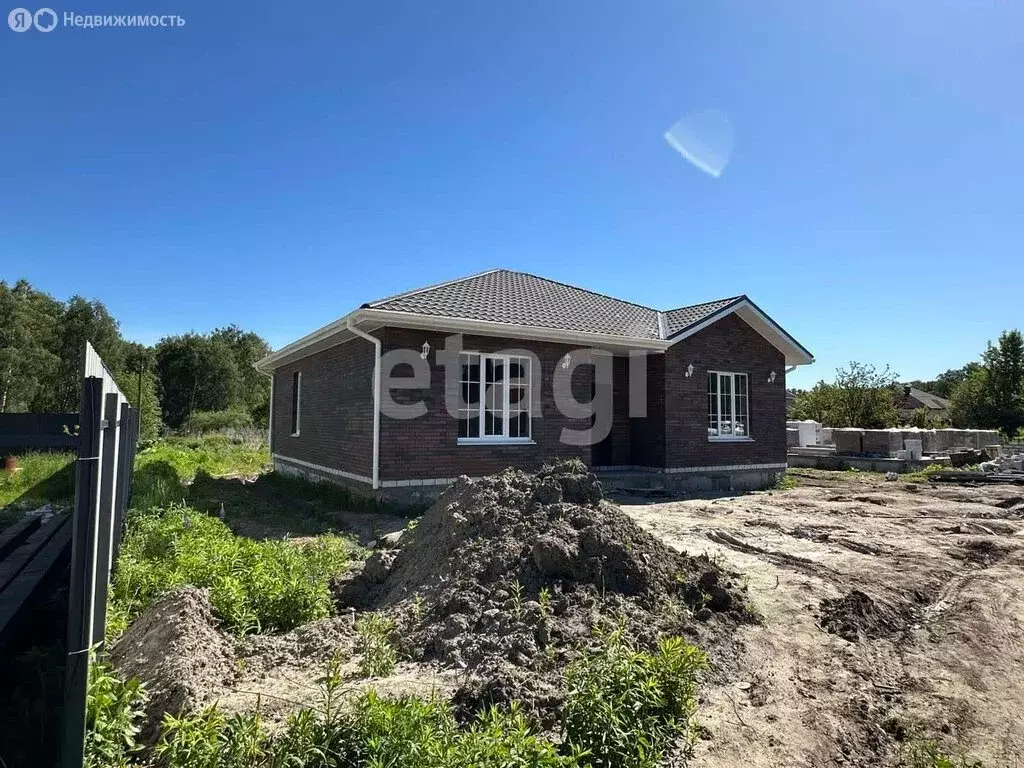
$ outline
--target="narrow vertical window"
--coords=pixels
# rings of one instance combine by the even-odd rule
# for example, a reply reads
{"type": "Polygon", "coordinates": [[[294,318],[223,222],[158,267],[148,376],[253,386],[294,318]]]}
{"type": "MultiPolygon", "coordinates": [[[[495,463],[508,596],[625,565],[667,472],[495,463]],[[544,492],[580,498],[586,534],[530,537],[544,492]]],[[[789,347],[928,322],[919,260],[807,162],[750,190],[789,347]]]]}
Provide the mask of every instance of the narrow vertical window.
{"type": "Polygon", "coordinates": [[[293,373],[292,390],[292,412],[291,435],[297,437],[300,433],[300,418],[301,396],[301,373],[297,371],[293,373]]]}
{"type": "Polygon", "coordinates": [[[462,401],[459,408],[458,419],[458,438],[480,438],[481,374],[480,355],[464,353],[461,358],[461,367],[460,385],[462,392],[462,401]]]}

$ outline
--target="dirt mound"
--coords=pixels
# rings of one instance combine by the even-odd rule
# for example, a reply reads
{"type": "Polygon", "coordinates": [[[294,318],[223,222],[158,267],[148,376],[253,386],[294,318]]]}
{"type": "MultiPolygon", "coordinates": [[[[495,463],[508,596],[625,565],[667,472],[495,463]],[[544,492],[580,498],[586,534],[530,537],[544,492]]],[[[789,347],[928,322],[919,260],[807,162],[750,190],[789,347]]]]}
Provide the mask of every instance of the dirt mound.
{"type": "Polygon", "coordinates": [[[158,734],[160,721],[164,712],[177,713],[194,709],[212,701],[233,679],[236,667],[231,642],[219,632],[212,614],[207,590],[190,587],[168,594],[145,611],[111,649],[111,660],[123,676],[137,678],[146,683],[150,694],[147,706],[147,724],[142,734],[144,740],[152,742],[158,734]]]}
{"type": "Polygon", "coordinates": [[[738,620],[746,616],[738,588],[708,558],[694,558],[672,550],[603,498],[600,484],[581,462],[562,462],[533,475],[512,469],[480,480],[459,479],[400,541],[398,551],[376,554],[362,576],[345,587],[339,596],[342,603],[395,615],[404,652],[413,657],[467,670],[467,681],[455,699],[470,709],[482,704],[519,699],[541,712],[552,711],[560,699],[557,670],[592,637],[592,628],[624,620],[642,643],[653,644],[659,632],[699,635],[694,619],[709,623],[716,614],[738,620]]]}
{"type": "Polygon", "coordinates": [[[856,642],[860,637],[874,638],[897,634],[907,628],[907,617],[897,610],[876,601],[860,590],[854,589],[841,597],[822,600],[819,621],[820,626],[827,631],[851,642],[856,642]]]}

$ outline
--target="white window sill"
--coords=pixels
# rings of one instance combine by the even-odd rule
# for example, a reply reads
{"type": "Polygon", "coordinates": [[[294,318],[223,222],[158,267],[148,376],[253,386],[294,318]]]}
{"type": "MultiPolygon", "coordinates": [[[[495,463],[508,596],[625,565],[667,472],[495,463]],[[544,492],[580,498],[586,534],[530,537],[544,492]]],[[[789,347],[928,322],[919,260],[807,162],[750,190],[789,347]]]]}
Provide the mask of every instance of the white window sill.
{"type": "Polygon", "coordinates": [[[536,443],[530,438],[514,438],[492,437],[486,437],[482,438],[457,438],[457,445],[532,445],[536,443]]]}
{"type": "Polygon", "coordinates": [[[708,442],[755,442],[755,439],[750,437],[744,436],[708,436],[708,442]]]}

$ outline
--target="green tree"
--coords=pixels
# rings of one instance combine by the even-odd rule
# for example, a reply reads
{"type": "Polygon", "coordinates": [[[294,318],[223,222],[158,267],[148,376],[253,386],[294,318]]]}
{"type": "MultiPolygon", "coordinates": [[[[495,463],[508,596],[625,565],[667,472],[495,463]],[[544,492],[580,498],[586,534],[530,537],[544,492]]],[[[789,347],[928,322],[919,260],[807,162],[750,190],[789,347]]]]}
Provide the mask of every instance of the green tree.
{"type": "Polygon", "coordinates": [[[798,396],[793,410],[794,418],[817,420],[830,427],[849,427],[882,428],[895,425],[900,420],[894,402],[897,375],[887,367],[881,370],[870,364],[851,362],[848,367],[837,369],[835,382],[831,384],[821,381],[810,391],[798,396]]]}
{"type": "Polygon", "coordinates": [[[80,296],[74,296],[68,302],[59,320],[52,350],[59,360],[55,375],[50,385],[38,391],[32,405],[33,410],[68,411],[78,410],[81,382],[84,366],[84,354],[86,342],[90,342],[111,371],[121,370],[123,362],[123,345],[117,321],[111,316],[101,301],[88,301],[80,296]]]}
{"type": "Polygon", "coordinates": [[[27,281],[21,279],[12,287],[0,280],[0,412],[26,410],[39,392],[50,385],[57,369],[59,360],[51,350],[61,310],[60,304],[45,294],[33,290],[27,281]]]}
{"type": "Polygon", "coordinates": [[[227,409],[240,398],[243,382],[236,363],[234,349],[223,341],[191,333],[162,339],[156,347],[156,371],[159,382],[160,400],[164,422],[170,427],[177,428],[185,424],[194,411],[218,411],[227,409]]]}
{"type": "Polygon", "coordinates": [[[968,375],[951,393],[949,415],[952,425],[957,428],[990,428],[994,425],[993,416],[987,395],[988,389],[988,375],[985,369],[979,366],[968,375]]]}
{"type": "Polygon", "coordinates": [[[986,375],[986,397],[994,422],[1006,435],[1015,435],[1024,424],[1024,338],[1018,329],[1002,332],[996,345],[989,344],[982,356],[986,375]]]}
{"type": "Polygon", "coordinates": [[[939,375],[934,381],[922,382],[919,388],[943,398],[950,399],[954,390],[972,374],[982,367],[976,362],[970,362],[959,368],[951,369],[939,375]]]}
{"type": "Polygon", "coordinates": [[[793,406],[791,418],[799,420],[812,420],[827,424],[831,421],[835,405],[836,394],[834,385],[828,384],[820,380],[811,390],[797,393],[793,406]]]}
{"type": "Polygon", "coordinates": [[[233,353],[241,381],[238,401],[231,405],[249,413],[256,423],[266,424],[269,414],[269,402],[270,380],[254,368],[254,363],[271,352],[270,345],[256,333],[243,331],[234,324],[224,328],[216,329],[211,335],[211,340],[222,342],[229,346],[233,353]]]}

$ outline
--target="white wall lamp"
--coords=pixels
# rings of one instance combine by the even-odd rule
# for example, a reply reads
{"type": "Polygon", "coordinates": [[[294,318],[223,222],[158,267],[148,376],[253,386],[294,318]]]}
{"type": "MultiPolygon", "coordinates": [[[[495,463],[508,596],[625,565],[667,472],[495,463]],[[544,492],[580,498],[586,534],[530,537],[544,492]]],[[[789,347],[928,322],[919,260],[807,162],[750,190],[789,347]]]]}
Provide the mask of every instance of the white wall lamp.
{"type": "Polygon", "coordinates": [[[430,350],[430,346],[428,342],[424,341],[420,355],[420,359],[426,360],[430,350]]]}
{"type": "Polygon", "coordinates": [[[693,374],[695,369],[694,370],[694,366],[691,362],[687,367],[685,374],[686,377],[688,378],[692,377],[693,374]]]}
{"type": "Polygon", "coordinates": [[[767,380],[769,384],[773,384],[775,382],[776,378],[776,373],[773,369],[769,374],[767,380]]]}
{"type": "Polygon", "coordinates": [[[568,352],[562,359],[561,364],[562,369],[569,369],[571,362],[571,356],[568,352]]]}

